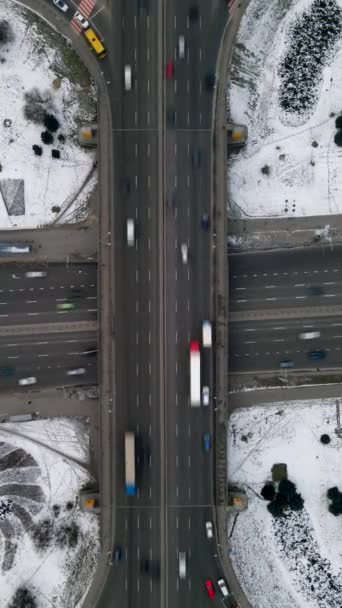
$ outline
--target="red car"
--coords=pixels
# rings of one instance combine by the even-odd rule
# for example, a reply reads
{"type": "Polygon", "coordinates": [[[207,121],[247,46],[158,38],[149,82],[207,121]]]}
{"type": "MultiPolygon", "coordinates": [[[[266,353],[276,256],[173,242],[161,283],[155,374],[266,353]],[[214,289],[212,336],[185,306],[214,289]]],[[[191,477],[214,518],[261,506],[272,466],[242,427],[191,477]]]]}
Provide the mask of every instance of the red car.
{"type": "Polygon", "coordinates": [[[166,76],[168,80],[171,80],[173,78],[174,74],[174,64],[172,61],[168,61],[166,65],[166,76]]]}
{"type": "Polygon", "coordinates": [[[215,596],[215,592],[212,581],[211,579],[207,579],[205,582],[205,586],[207,591],[208,596],[211,598],[212,598],[215,596]]]}

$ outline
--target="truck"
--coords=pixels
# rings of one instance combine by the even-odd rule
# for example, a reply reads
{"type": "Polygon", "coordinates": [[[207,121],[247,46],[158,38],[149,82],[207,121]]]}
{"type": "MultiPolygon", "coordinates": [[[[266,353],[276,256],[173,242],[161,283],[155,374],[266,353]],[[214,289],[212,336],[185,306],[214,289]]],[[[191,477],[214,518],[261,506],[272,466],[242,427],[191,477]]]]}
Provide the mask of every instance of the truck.
{"type": "Polygon", "coordinates": [[[126,432],[125,435],[125,484],[126,494],[129,496],[133,496],[136,494],[135,465],[135,434],[132,432],[126,432]]]}
{"type": "Polygon", "coordinates": [[[201,362],[200,345],[198,341],[191,341],[190,344],[190,403],[192,407],[196,407],[200,406],[201,402],[201,362]]]}

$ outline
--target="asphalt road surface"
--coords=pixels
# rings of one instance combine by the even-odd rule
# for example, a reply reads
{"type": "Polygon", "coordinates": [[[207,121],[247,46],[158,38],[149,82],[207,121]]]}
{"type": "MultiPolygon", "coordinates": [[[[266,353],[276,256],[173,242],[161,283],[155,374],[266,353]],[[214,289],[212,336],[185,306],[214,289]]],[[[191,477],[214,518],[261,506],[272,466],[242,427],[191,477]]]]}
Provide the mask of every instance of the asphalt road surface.
{"type": "Polygon", "coordinates": [[[267,254],[239,255],[230,256],[230,307],[231,319],[229,332],[230,338],[230,371],[279,370],[281,361],[292,361],[295,368],[305,369],[340,368],[342,361],[342,270],[340,264],[341,246],[330,248],[316,248],[267,254]],[[316,359],[309,358],[312,351],[319,351],[323,353],[324,358],[316,359]]]}

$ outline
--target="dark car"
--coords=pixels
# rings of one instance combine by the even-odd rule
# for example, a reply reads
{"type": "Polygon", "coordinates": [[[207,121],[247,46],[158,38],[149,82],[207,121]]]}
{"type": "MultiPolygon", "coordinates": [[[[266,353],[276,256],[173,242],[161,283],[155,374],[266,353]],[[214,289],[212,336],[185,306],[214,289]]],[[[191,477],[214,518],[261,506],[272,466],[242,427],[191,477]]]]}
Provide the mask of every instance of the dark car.
{"type": "Polygon", "coordinates": [[[76,299],[81,298],[82,294],[82,289],[78,288],[71,288],[69,295],[69,298],[72,299],[76,299]]]}
{"type": "Polygon", "coordinates": [[[7,376],[5,377],[13,376],[15,372],[15,369],[11,367],[0,367],[0,376],[7,376]]]}
{"type": "Polygon", "coordinates": [[[201,163],[201,150],[197,148],[193,150],[192,155],[192,162],[193,166],[197,168],[200,167],[201,163]]]}
{"type": "Polygon", "coordinates": [[[176,122],[176,114],[175,110],[172,109],[168,109],[166,113],[166,118],[167,126],[170,127],[174,127],[176,122]]]}
{"type": "Polygon", "coordinates": [[[305,289],[305,294],[308,295],[315,296],[322,295],[324,292],[323,288],[318,286],[313,286],[305,289]]]}
{"type": "Polygon", "coordinates": [[[209,217],[208,213],[203,213],[201,217],[201,225],[202,229],[207,231],[209,228],[209,217]]]}
{"type": "Polygon", "coordinates": [[[208,90],[212,90],[215,87],[216,81],[215,73],[211,72],[205,76],[204,81],[205,88],[208,90]]]}
{"type": "Polygon", "coordinates": [[[189,19],[191,22],[195,22],[198,21],[199,17],[199,9],[197,5],[192,5],[189,9],[189,14],[188,12],[189,19]]]}
{"type": "Polygon", "coordinates": [[[211,448],[211,438],[210,433],[204,433],[202,439],[203,444],[203,448],[205,452],[209,452],[211,448]]]}
{"type": "Polygon", "coordinates": [[[129,177],[125,176],[127,177],[121,177],[120,182],[120,192],[123,194],[128,195],[130,192],[130,181],[129,177]]]}
{"type": "Polygon", "coordinates": [[[120,546],[116,546],[113,551],[112,561],[115,563],[119,563],[122,559],[122,550],[120,546]]]}
{"type": "Polygon", "coordinates": [[[323,350],[314,350],[316,351],[312,351],[307,354],[308,358],[313,360],[317,360],[326,358],[326,352],[323,350]]]}
{"type": "Polygon", "coordinates": [[[140,570],[142,574],[148,574],[150,571],[150,563],[148,559],[142,559],[140,563],[140,570]]]}

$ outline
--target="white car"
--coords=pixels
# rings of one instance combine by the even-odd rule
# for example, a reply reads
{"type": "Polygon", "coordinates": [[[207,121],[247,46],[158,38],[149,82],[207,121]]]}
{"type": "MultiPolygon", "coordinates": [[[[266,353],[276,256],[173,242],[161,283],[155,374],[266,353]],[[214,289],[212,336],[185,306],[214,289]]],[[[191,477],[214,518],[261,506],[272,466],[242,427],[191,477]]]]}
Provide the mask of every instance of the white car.
{"type": "Polygon", "coordinates": [[[320,332],[318,331],[314,331],[310,332],[306,332],[299,334],[299,338],[304,340],[308,340],[315,339],[320,337],[320,332]]]}
{"type": "Polygon", "coordinates": [[[182,579],[186,578],[186,553],[184,552],[179,552],[179,577],[182,579]]]}
{"type": "Polygon", "coordinates": [[[81,25],[83,29],[87,29],[89,26],[89,22],[78,10],[74,15],[74,17],[81,25]]]}
{"type": "Polygon", "coordinates": [[[217,581],[217,585],[218,585],[224,598],[228,597],[229,595],[229,594],[226,583],[223,578],[222,578],[217,581]]]}
{"type": "Polygon", "coordinates": [[[53,0],[54,5],[64,12],[67,12],[69,9],[68,5],[62,0],[53,0]]]}
{"type": "Polygon", "coordinates": [[[21,386],[32,385],[37,383],[37,378],[35,377],[28,377],[26,378],[22,378],[18,380],[18,384],[21,386]]]}
{"type": "Polygon", "coordinates": [[[28,278],[42,278],[47,276],[47,272],[43,271],[29,271],[25,273],[25,276],[28,278]]]}
{"type": "Polygon", "coordinates": [[[207,348],[211,348],[212,344],[212,325],[210,321],[206,320],[202,322],[202,339],[203,347],[207,348]]]}
{"type": "Polygon", "coordinates": [[[209,404],[209,397],[210,395],[209,390],[209,386],[203,386],[202,389],[202,405],[204,406],[208,406],[209,404]]]}
{"type": "Polygon", "coordinates": [[[182,260],[183,264],[187,264],[188,260],[188,247],[186,243],[183,243],[181,246],[181,252],[182,260]]]}
{"type": "Polygon", "coordinates": [[[206,536],[208,540],[211,540],[213,537],[213,526],[211,521],[207,521],[205,524],[206,532],[206,536]]]}
{"type": "Polygon", "coordinates": [[[133,247],[135,243],[135,224],[133,219],[129,218],[128,220],[127,218],[127,244],[129,247],[133,247]]]}
{"type": "Polygon", "coordinates": [[[132,87],[132,70],[130,65],[125,65],[124,70],[124,83],[125,89],[126,91],[130,91],[132,87]]]}
{"type": "Polygon", "coordinates": [[[183,59],[185,56],[185,39],[183,35],[180,35],[178,39],[178,54],[180,59],[183,59]]]}
{"type": "Polygon", "coordinates": [[[84,375],[86,372],[85,368],[75,368],[67,371],[67,375],[69,376],[73,376],[84,375]]]}

